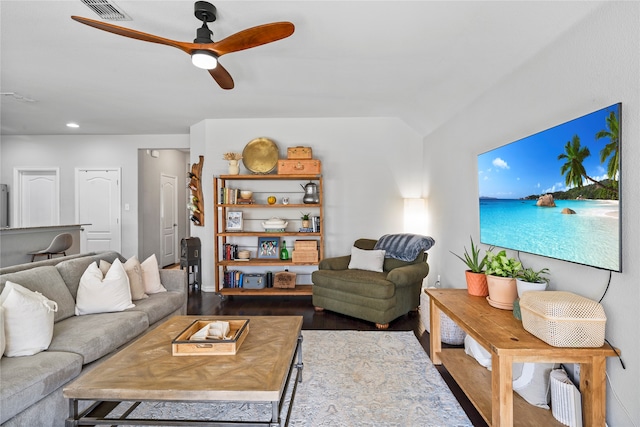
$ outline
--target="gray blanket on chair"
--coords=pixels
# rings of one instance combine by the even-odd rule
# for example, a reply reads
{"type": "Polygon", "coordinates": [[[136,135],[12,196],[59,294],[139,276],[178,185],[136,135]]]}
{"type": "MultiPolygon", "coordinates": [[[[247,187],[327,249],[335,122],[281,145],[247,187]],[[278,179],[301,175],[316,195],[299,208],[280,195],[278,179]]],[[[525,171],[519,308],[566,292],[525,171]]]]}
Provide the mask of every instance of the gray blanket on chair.
{"type": "Polygon", "coordinates": [[[418,235],[414,234],[405,233],[403,234],[392,234],[384,235],[376,242],[374,249],[377,250],[381,249],[386,251],[385,258],[393,258],[408,262],[415,260],[419,253],[426,251],[436,243],[433,238],[429,236],[418,235]]]}

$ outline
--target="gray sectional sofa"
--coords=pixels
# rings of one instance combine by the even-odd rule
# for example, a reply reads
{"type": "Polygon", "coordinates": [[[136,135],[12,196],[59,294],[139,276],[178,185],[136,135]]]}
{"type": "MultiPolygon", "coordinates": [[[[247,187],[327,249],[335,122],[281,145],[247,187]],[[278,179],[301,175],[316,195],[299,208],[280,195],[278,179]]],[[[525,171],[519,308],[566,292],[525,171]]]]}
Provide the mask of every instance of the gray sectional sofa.
{"type": "Polygon", "coordinates": [[[15,357],[1,357],[0,362],[0,425],[5,426],[64,426],[68,413],[68,404],[62,395],[62,388],[83,371],[92,367],[155,325],[174,315],[186,314],[188,287],[185,270],[160,270],[161,282],[168,292],[153,294],[145,299],[134,301],[135,307],[119,312],[74,316],[75,298],[81,276],[91,263],[103,259],[111,263],[117,258],[124,262],[124,258],[116,252],[104,252],[70,256],[0,269],[0,293],[8,280],[40,293],[58,304],[58,310],[55,314],[53,339],[47,350],[31,356],[15,357]]]}

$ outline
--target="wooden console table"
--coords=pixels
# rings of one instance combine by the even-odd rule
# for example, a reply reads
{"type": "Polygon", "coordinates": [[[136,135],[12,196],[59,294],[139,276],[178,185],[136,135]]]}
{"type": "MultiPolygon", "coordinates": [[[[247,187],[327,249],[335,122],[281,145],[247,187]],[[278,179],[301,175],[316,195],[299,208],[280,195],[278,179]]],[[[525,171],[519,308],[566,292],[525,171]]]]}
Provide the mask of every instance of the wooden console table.
{"type": "Polygon", "coordinates": [[[617,356],[610,346],[595,348],[563,348],[551,346],[524,330],[522,323],[513,317],[512,311],[496,309],[490,306],[484,297],[470,296],[466,289],[425,289],[430,297],[430,354],[432,362],[437,365],[443,364],[488,424],[494,427],[521,426],[563,426],[553,417],[552,412],[529,404],[512,390],[512,362],[580,363],[580,390],[582,395],[583,425],[587,427],[601,427],[605,425],[606,402],[606,357],[617,356]],[[487,370],[461,349],[441,349],[440,312],[443,312],[492,354],[492,371],[487,370]]]}

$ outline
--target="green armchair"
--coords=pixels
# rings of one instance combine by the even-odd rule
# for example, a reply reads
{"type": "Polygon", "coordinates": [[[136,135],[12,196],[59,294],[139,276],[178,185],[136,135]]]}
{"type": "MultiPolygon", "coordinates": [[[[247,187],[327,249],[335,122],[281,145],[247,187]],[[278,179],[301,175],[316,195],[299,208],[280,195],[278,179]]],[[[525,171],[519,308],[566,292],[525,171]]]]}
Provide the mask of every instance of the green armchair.
{"type": "MultiPolygon", "coordinates": [[[[392,258],[385,258],[382,272],[348,268],[351,259],[351,255],[323,259],[319,264],[318,269],[312,273],[313,291],[313,304],[317,311],[328,310],[376,323],[378,329],[388,329],[389,322],[417,308],[420,303],[420,295],[423,279],[428,275],[427,252],[420,252],[414,260],[407,262],[392,258]]],[[[370,239],[359,239],[353,245],[360,249],[373,250],[377,241],[370,239]]]]}

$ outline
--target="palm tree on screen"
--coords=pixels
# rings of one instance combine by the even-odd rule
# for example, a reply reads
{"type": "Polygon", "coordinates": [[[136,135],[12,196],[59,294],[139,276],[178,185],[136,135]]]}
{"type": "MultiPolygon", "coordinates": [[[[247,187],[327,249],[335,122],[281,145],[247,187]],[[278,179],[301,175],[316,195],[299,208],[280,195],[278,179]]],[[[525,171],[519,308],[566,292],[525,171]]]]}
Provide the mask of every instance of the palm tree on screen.
{"type": "Polygon", "coordinates": [[[565,175],[565,182],[568,187],[573,186],[579,188],[583,186],[583,178],[584,178],[600,187],[613,191],[617,193],[615,188],[605,185],[591,177],[587,174],[582,162],[591,155],[588,147],[581,146],[580,138],[577,134],[573,136],[572,140],[567,142],[565,146],[565,153],[558,155],[558,160],[566,160],[561,169],[561,174],[565,175]]]}
{"type": "Polygon", "coordinates": [[[577,134],[573,136],[572,140],[567,142],[565,146],[565,153],[563,153],[558,156],[558,160],[567,160],[561,167],[561,174],[565,175],[565,182],[567,186],[583,187],[583,176],[596,183],[598,182],[587,176],[583,163],[584,159],[591,155],[588,147],[582,147],[580,143],[580,139],[577,134]]]}
{"type": "Polygon", "coordinates": [[[619,123],[617,115],[612,111],[606,119],[606,127],[608,128],[597,132],[595,136],[596,140],[604,138],[609,138],[610,142],[601,150],[600,155],[601,162],[604,163],[609,158],[607,166],[607,173],[610,179],[615,181],[619,170],[619,123]]]}

